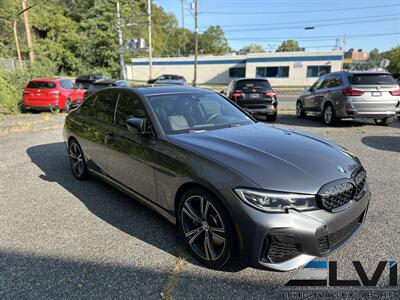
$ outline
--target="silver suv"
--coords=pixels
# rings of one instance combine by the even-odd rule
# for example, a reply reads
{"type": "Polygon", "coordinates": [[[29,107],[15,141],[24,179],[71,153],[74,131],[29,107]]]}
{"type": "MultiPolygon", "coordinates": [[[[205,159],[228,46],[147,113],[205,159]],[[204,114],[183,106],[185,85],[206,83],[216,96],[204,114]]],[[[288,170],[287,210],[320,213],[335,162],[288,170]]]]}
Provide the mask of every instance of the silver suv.
{"type": "Polygon", "coordinates": [[[400,89],[398,84],[390,74],[385,72],[377,72],[355,71],[351,72],[343,71],[327,74],[320,77],[311,87],[311,88],[299,96],[296,105],[296,115],[301,118],[310,115],[322,116],[325,124],[332,125],[345,118],[365,118],[374,119],[377,125],[389,125],[393,120],[396,115],[400,115],[400,89]]]}

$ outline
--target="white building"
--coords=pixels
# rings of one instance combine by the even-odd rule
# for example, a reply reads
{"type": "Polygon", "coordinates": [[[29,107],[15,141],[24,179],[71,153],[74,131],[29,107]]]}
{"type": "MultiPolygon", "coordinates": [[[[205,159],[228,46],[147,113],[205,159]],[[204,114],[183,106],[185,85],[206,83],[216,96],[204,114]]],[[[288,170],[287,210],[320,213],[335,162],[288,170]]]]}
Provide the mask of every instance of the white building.
{"type": "MultiPolygon", "coordinates": [[[[239,77],[263,77],[268,79],[273,86],[285,87],[296,86],[310,86],[320,74],[342,70],[343,52],[339,51],[333,52],[288,52],[266,53],[253,53],[245,55],[223,56],[199,56],[198,61],[198,69],[197,82],[211,84],[227,84],[233,79],[239,77]]],[[[194,57],[169,57],[167,58],[153,58],[152,71],[153,78],[163,74],[175,74],[184,76],[190,83],[193,79],[194,57]]],[[[128,79],[133,80],[149,80],[149,65],[148,58],[134,58],[127,66],[128,79]]]]}

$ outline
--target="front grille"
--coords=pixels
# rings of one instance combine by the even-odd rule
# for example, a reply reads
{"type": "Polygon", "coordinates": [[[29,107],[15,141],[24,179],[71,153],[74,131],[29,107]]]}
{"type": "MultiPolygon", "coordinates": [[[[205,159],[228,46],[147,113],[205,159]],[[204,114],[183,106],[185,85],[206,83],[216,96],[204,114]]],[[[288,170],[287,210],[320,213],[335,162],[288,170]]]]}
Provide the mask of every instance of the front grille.
{"type": "Polygon", "coordinates": [[[266,238],[265,245],[263,253],[262,260],[272,263],[279,263],[290,259],[295,257],[299,255],[301,250],[300,245],[297,241],[295,237],[288,235],[284,235],[278,234],[280,235],[270,235],[266,238]]]}
{"type": "Polygon", "coordinates": [[[362,222],[363,214],[362,215],[349,224],[343,227],[337,231],[320,238],[317,240],[319,250],[321,253],[325,253],[329,251],[330,250],[332,250],[339,244],[349,236],[357,229],[358,225],[362,222]]]}
{"type": "Polygon", "coordinates": [[[331,186],[322,190],[318,195],[318,199],[322,208],[327,209],[325,210],[331,211],[339,207],[344,205],[353,199],[355,192],[355,187],[352,183],[348,182],[343,182],[345,183],[340,183],[336,185],[331,186]]]}
{"type": "Polygon", "coordinates": [[[354,178],[355,184],[356,182],[356,187],[355,196],[357,197],[363,191],[366,181],[366,172],[365,170],[361,170],[354,178]]]}

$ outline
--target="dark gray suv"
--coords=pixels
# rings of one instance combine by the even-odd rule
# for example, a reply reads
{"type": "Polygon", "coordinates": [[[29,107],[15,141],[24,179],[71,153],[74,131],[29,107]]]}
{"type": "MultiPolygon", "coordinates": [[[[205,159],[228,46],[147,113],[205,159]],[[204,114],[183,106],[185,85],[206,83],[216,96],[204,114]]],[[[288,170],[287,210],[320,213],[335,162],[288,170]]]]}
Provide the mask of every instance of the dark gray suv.
{"type": "Polygon", "coordinates": [[[72,171],[77,179],[83,179],[90,174],[105,181],[145,204],[178,226],[184,243],[194,256],[205,265],[213,269],[240,262],[244,266],[285,271],[301,266],[316,257],[326,255],[340,248],[358,234],[365,223],[370,197],[365,171],[356,156],[338,145],[313,135],[270,126],[257,122],[234,103],[213,91],[184,87],[167,87],[119,88],[103,89],[86,98],[81,106],[66,117],[64,131],[72,171]]]}
{"type": "Polygon", "coordinates": [[[304,117],[308,115],[322,116],[325,124],[332,125],[345,118],[365,118],[374,119],[376,124],[381,125],[389,125],[393,120],[396,114],[400,114],[400,91],[399,86],[395,79],[388,73],[384,72],[363,72],[365,71],[349,72],[343,71],[328,74],[320,77],[309,90],[299,96],[296,105],[296,113],[298,117],[304,117]]]}

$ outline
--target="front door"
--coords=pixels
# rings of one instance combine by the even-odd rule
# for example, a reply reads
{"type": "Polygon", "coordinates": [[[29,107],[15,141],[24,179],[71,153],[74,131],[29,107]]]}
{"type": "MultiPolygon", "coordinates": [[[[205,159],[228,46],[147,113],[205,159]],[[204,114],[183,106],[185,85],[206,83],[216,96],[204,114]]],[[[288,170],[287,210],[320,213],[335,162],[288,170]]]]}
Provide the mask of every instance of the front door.
{"type": "Polygon", "coordinates": [[[106,174],[121,184],[138,193],[153,202],[157,202],[157,192],[155,180],[154,162],[157,155],[153,149],[156,142],[152,137],[136,134],[128,131],[126,124],[127,119],[136,117],[141,118],[146,118],[146,114],[145,109],[139,97],[132,92],[126,91],[121,91],[117,103],[114,121],[107,129],[105,146],[106,174]]]}

